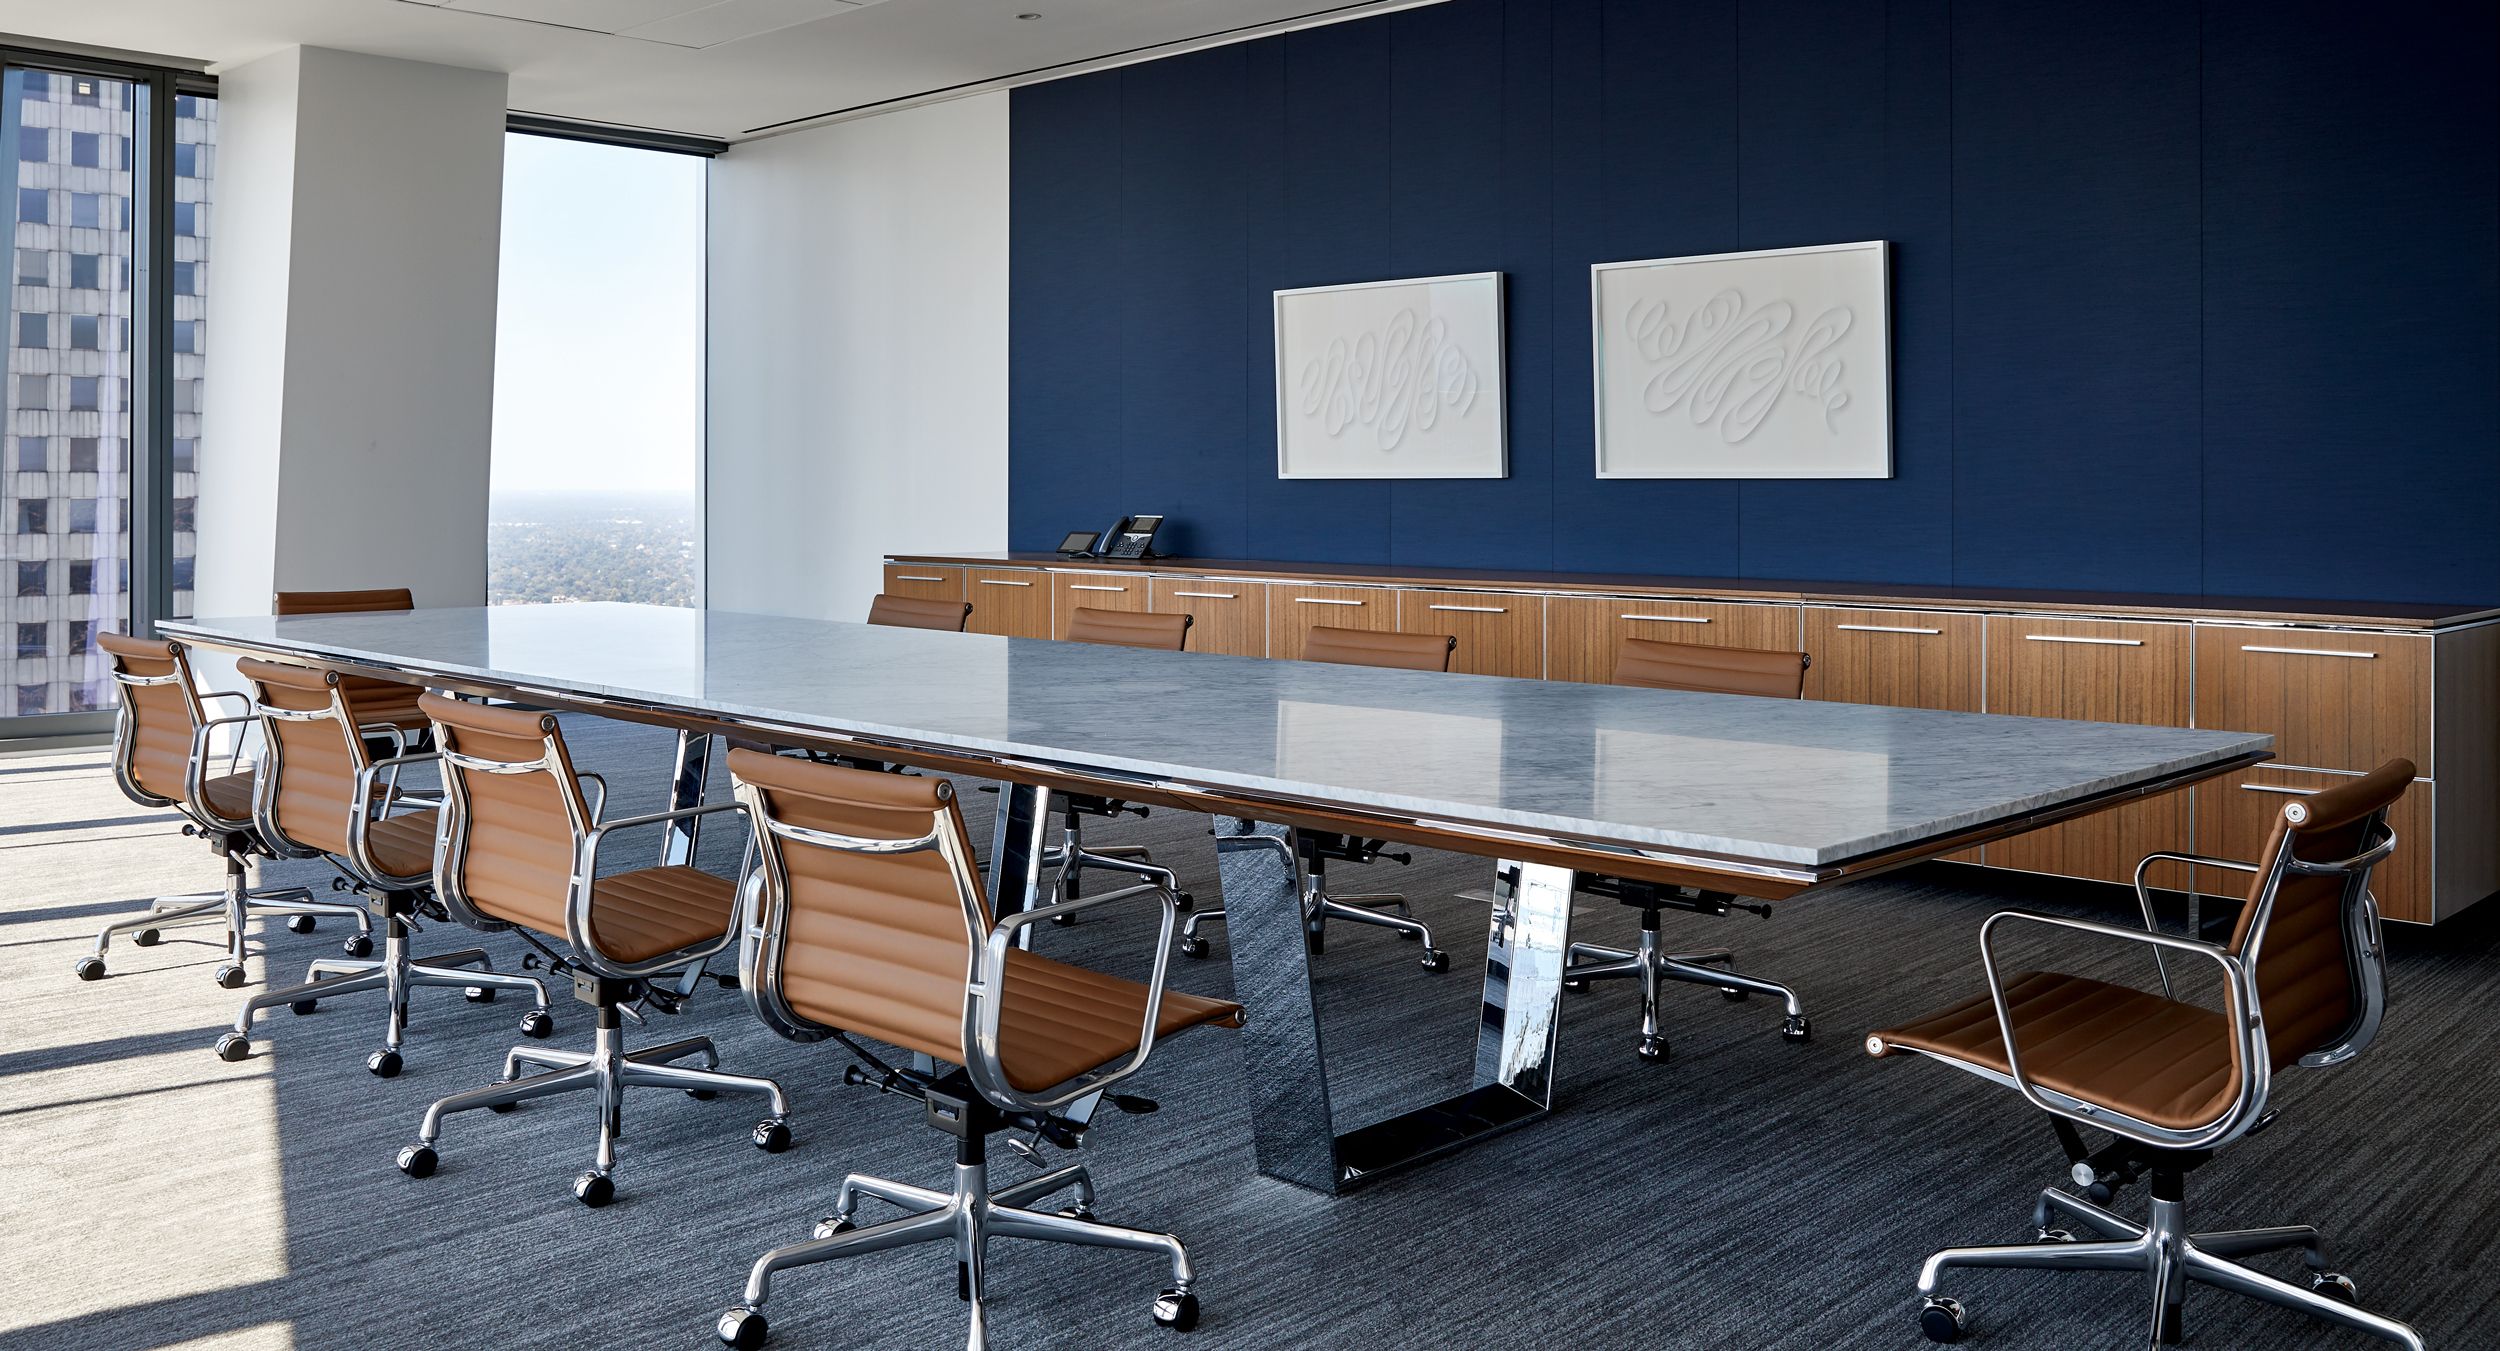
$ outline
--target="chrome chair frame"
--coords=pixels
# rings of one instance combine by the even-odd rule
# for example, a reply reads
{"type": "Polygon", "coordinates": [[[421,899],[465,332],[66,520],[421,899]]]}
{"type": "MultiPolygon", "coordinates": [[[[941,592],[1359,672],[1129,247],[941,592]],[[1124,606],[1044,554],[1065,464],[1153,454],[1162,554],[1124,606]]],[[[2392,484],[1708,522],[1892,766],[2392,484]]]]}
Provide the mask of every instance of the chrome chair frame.
{"type": "MultiPolygon", "coordinates": [[[[773,1079],[723,1072],[713,1040],[699,1035],[629,1051],[624,1043],[619,1000],[667,975],[682,976],[686,990],[707,962],[739,937],[735,913],[719,939],[639,962],[620,961],[601,950],[592,935],[591,910],[601,843],[612,832],[693,820],[725,811],[748,812],[743,802],[710,804],[605,821],[606,781],[583,773],[600,785],[599,808],[592,812],[576,792],[560,793],[575,842],[564,923],[573,963],[591,978],[576,978],[576,995],[598,1009],[593,1050],[578,1053],[525,1044],[509,1049],[497,1081],[432,1101],[422,1117],[417,1142],[399,1152],[398,1167],[413,1178],[432,1175],[445,1117],[482,1108],[504,1113],[531,1099],[575,1091],[595,1093],[601,1116],[594,1164],[573,1183],[576,1198],[596,1207],[610,1200],[623,1130],[622,1103],[627,1088],[670,1088],[701,1100],[723,1093],[766,1097],[770,1113],[754,1126],[750,1139],[765,1152],[782,1153],[791,1144],[789,1099],[773,1079]]],[[[435,857],[434,891],[455,919],[484,931],[516,928],[479,910],[464,891],[449,861],[464,857],[470,809],[465,783],[448,769],[442,777],[445,803],[435,857]]],[[[534,761],[508,763],[441,749],[433,753],[451,768],[492,775],[561,774],[560,732],[542,733],[542,754],[534,761]]],[[[437,728],[437,746],[452,742],[437,728]]]]}
{"type": "MultiPolygon", "coordinates": [[[[2197,1233],[2188,1230],[2180,1174],[2206,1153],[2240,1139],[2267,1121],[2272,1069],[2257,978],[2262,947],[2280,885],[2288,875],[2343,876],[2347,963],[2358,996],[2351,1020],[2328,1047],[2299,1057],[2301,1067],[2326,1068],[2355,1058],[2376,1036],[2385,1010],[2384,949],[2379,910],[2367,887],[2369,869],[2392,853],[2397,841],[2381,810],[2367,821],[2376,842],[2349,858],[2318,864],[2294,856],[2292,834],[2263,865],[2167,851],[2144,858],[2134,876],[2146,930],[2012,909],[1991,915],[1979,930],[1982,961],[2009,1072],[1943,1056],[1929,1057],[2013,1089],[2030,1105],[2060,1121],[2095,1127],[2163,1153],[2172,1166],[2155,1168],[2148,1221],[2137,1224],[2062,1188],[2045,1188],[2034,1208],[2037,1243],[1951,1247],[1926,1258],[1918,1278],[1923,1328],[1959,1336],[1963,1310],[1937,1291],[1950,1268],[2129,1271],[2146,1276],[2153,1296],[2151,1346],[2177,1340],[2185,1285],[2201,1282],[2421,1351],[2423,1340],[2409,1325],[2356,1307],[2352,1282],[2328,1269],[2327,1247],[2315,1227],[2302,1225],[2197,1233]],[[2232,1103],[2215,1121],[2193,1129],[2168,1128],[2060,1093],[2026,1076],[1997,959],[1997,929],[2007,924],[2030,924],[2142,946],[2153,955],[2164,997],[2174,997],[2164,953],[2211,962],[2220,975],[2238,1075],[2232,1103]],[[2263,879],[2243,951],[2158,931],[2144,873],[2156,860],[2207,864],[2258,875],[2263,879]],[[2314,1277],[2308,1289],[2242,1265],[2232,1258],[2297,1248],[2314,1277]],[[2083,1242],[2049,1223],[2062,1214],[2091,1237],[2083,1242]]],[[[2077,1183],[2093,1182],[2090,1164],[2076,1164],[2077,1183]]]]}
{"type": "MultiPolygon", "coordinates": [[[[1040,1118],[1097,1095],[1142,1070],[1156,1039],[1179,908],[1176,891],[1162,879],[1024,910],[990,926],[970,847],[948,815],[952,785],[936,784],[941,803],[928,832],[906,840],[857,837],[798,826],[772,817],[762,788],[740,781],[735,792],[759,827],[762,885],[746,895],[744,988],[757,1015],[782,1036],[807,1043],[839,1035],[840,1030],[811,1022],[789,1006],[780,980],[787,939],[789,882],[782,840],[848,853],[894,855],[936,851],[953,877],[969,944],[961,1033],[967,1078],[992,1109],[1040,1118]],[[1027,1093],[1010,1084],[999,1056],[1008,955],[1030,925],[1150,895],[1159,902],[1160,920],[1138,1049],[1122,1063],[1081,1074],[1047,1092],[1027,1093]]],[[[1195,1319],[1194,1273],[1182,1242],[1173,1235],[1100,1223],[1091,1217],[1096,1190],[1085,1164],[1064,1165],[1004,1187],[992,1188],[978,1134],[970,1134],[959,1149],[952,1190],[943,1191],[855,1173],[843,1178],[833,1214],[818,1224],[810,1240],[771,1249],[755,1261],[739,1303],[718,1317],[715,1332],[731,1347],[754,1347],[763,1341],[762,1309],[778,1272],[922,1242],[953,1244],[958,1255],[961,1296],[971,1305],[967,1351],[987,1347],[984,1294],[987,1241],[1003,1237],[1160,1253],[1171,1262],[1172,1284],[1157,1297],[1157,1319],[1174,1325],[1184,1304],[1195,1319]],[[853,1217],[863,1195],[906,1211],[898,1218],[858,1228],[853,1217]],[[1078,1204],[1057,1213],[1032,1209],[1033,1203],[1074,1188],[1078,1204]]]]}
{"type": "Polygon", "coordinates": [[[386,818],[401,799],[399,780],[402,769],[438,760],[434,753],[402,754],[378,761],[367,760],[366,737],[383,737],[404,750],[406,735],[392,724],[357,724],[335,671],[328,674],[330,703],[327,709],[290,710],[254,703],[254,717],[263,724],[264,753],[255,774],[253,811],[257,830],[281,857],[328,859],[366,903],[364,910],[383,919],[384,949],[381,958],[323,958],[310,963],[303,982],[248,998],[216,1047],[221,1058],[234,1062],[247,1058],[256,1014],[282,1005],[299,1015],[310,1015],[325,1000],[379,989],[386,997],[384,1045],[367,1055],[367,1068],[381,1077],[395,1077],[402,1065],[409,994],[415,988],[459,988],[469,1002],[491,1002],[499,990],[528,992],[534,1006],[521,1022],[525,1035],[544,1036],[553,1031],[552,1016],[544,983],[532,976],[496,972],[485,949],[472,947],[416,959],[409,952],[412,916],[431,891],[431,873],[403,876],[390,873],[372,856],[368,836],[376,811],[386,818]],[[337,723],[357,772],[344,856],[292,839],[277,821],[277,792],[284,770],[283,744],[272,723],[337,723]]]}
{"type": "MultiPolygon", "coordinates": [[[[81,980],[105,975],[105,956],[114,935],[132,932],[136,946],[155,946],[161,929],[222,918],[227,928],[226,958],[214,975],[221,987],[237,988],[247,980],[248,920],[254,914],[286,915],[298,932],[309,932],[315,916],[331,915],[354,919],[358,932],[346,942],[350,954],[370,945],[369,920],[361,906],[317,900],[309,887],[250,885],[250,858],[276,856],[253,822],[228,820],[211,808],[206,792],[211,741],[218,728],[254,723],[250,713],[209,719],[204,702],[223,698],[251,702],[241,691],[202,691],[191,677],[183,644],[171,643],[177,669],[159,676],[134,675],[116,668],[109,675],[124,690],[170,686],[179,688],[190,711],[193,735],[185,769],[184,796],[178,799],[159,796],[140,787],[130,763],[137,718],[127,693],[117,701],[113,767],[116,784],[125,797],[144,806],[175,808],[186,820],[185,833],[200,833],[225,860],[226,881],[219,891],[154,897],[146,911],[107,923],[98,933],[92,951],[74,967],[81,980]]],[[[228,754],[228,773],[241,772],[244,743],[238,734],[228,754]]]]}

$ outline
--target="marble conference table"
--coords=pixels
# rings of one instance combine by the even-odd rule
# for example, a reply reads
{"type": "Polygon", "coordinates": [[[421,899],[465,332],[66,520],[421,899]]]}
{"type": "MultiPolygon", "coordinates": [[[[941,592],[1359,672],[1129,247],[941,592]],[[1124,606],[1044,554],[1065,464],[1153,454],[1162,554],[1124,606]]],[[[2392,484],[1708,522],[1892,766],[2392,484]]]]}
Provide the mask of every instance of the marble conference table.
{"type": "MultiPolygon", "coordinates": [[[[438,688],[655,723],[680,732],[672,806],[700,798],[712,740],[726,734],[995,779],[1006,785],[989,859],[993,906],[1011,912],[1036,896],[1053,792],[1089,792],[1210,813],[1218,857],[1261,1172],[1330,1192],[1542,1115],[1549,1107],[1574,872],[1600,873],[1777,900],[2224,774],[2271,756],[2267,735],[1700,694],[1131,649],[620,603],[168,621],[161,633],[206,649],[319,663],[438,688]],[[1473,1089],[1349,1130],[1331,1114],[1290,834],[1294,827],[1348,831],[1498,859],[1473,1089]]],[[[673,835],[663,853],[685,858],[695,841],[673,835]]]]}

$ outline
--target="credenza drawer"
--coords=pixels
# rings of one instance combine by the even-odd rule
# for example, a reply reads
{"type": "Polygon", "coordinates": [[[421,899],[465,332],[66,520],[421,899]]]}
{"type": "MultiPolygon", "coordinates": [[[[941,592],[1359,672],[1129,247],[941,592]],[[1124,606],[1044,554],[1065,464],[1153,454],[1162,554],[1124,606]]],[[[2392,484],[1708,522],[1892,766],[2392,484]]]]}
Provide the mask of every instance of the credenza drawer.
{"type": "Polygon", "coordinates": [[[1267,587],[1263,583],[1189,578],[1155,578],[1151,584],[1152,609],[1158,613],[1189,613],[1193,619],[1187,647],[1192,651],[1254,657],[1267,655],[1267,587]]]}
{"type": "MultiPolygon", "coordinates": [[[[2266,766],[2258,766],[2203,783],[2196,792],[2198,853],[2256,863],[2286,800],[2350,782],[2351,776],[2266,766]]],[[[2389,812],[2389,824],[2398,836],[2397,850],[2374,871],[2371,887],[2385,919],[2428,924],[2433,919],[2431,858],[2434,786],[2417,780],[2389,812]]],[[[2199,868],[2198,888],[2210,895],[2246,896],[2251,877],[2225,869],[2199,868]]]]}
{"type": "Polygon", "coordinates": [[[964,598],[973,605],[966,631],[1026,638],[1048,638],[1053,635],[1051,573],[1037,569],[966,568],[964,598]]]}
{"type": "Polygon", "coordinates": [[[1407,633],[1452,635],[1458,642],[1451,655],[1451,670],[1463,673],[1535,678],[1543,674],[1543,598],[1534,595],[1473,591],[1410,590],[1397,593],[1397,629],[1407,633]]]}
{"type": "Polygon", "coordinates": [[[1977,615],[1942,612],[1808,608],[1804,611],[1805,650],[1812,660],[1806,672],[1805,697],[1830,701],[1967,712],[1982,712],[1982,619],[1977,615]]]}
{"type": "Polygon", "coordinates": [[[1642,600],[1599,596],[1555,596],[1547,600],[1546,678],[1596,683],[1611,683],[1621,640],[1629,638],[1778,651],[1798,650],[1798,607],[1794,605],[1642,600]]]}
{"type": "MultiPolygon", "coordinates": [[[[1062,638],[1070,631],[1074,610],[1085,609],[1125,612],[1144,612],[1150,609],[1150,583],[1147,577],[1136,574],[1100,574],[1059,572],[1049,575],[1053,591],[1050,634],[1062,638]]],[[[1187,646],[1197,648],[1197,635],[1193,633],[1187,646]]]]}
{"type": "Polygon", "coordinates": [[[886,593],[910,598],[959,601],[964,599],[964,568],[951,566],[887,564],[884,569],[883,589],[886,593]]]}
{"type": "Polygon", "coordinates": [[[1390,632],[1397,630],[1397,593],[1390,589],[1280,584],[1270,587],[1268,656],[1286,659],[1302,659],[1307,631],[1316,626],[1390,632]]]}
{"type": "Polygon", "coordinates": [[[2277,737],[2276,762],[2288,766],[2366,772],[2397,756],[2409,758],[2424,776],[2436,776],[2431,749],[2431,638],[2419,635],[2201,626],[2196,631],[2196,720],[2199,727],[2269,733],[2277,737]]]}
{"type": "MultiPolygon", "coordinates": [[[[1994,616],[1986,620],[1987,713],[2184,727],[2190,720],[2190,631],[2185,624],[1994,616]]],[[[2113,881],[2127,881],[2144,853],[2191,847],[2191,795],[2181,790],[2134,802],[1986,846],[1989,865],[2113,881]]],[[[2150,878],[2157,885],[2182,889],[2191,884],[2184,868],[2164,868],[2150,878]]]]}

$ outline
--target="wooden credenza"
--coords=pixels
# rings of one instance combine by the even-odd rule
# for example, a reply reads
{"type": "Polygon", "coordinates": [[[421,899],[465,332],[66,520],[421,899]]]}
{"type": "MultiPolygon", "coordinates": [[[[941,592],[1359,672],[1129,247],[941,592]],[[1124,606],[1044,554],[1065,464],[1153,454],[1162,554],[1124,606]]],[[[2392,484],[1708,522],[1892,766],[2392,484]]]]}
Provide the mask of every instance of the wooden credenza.
{"type": "MultiPolygon", "coordinates": [[[[1031,638],[1056,638],[1077,607],[1192,613],[1192,651],[1296,659],[1313,626],[1447,633],[1458,639],[1453,668],[1482,675],[1602,682],[1611,678],[1617,644],[1626,636],[1809,653],[1806,697],[1845,702],[2266,732],[2277,738],[2277,761],[2261,768],[1956,855],[1984,865],[2124,882],[2145,853],[2164,848],[2243,858],[2257,850],[2285,794],[2313,791],[2402,754],[2422,776],[2395,813],[2401,846],[2374,884],[2388,920],[2424,924],[2451,918],[2500,889],[2500,609],[2043,592],[1924,591],[1895,587],[1169,559],[1133,565],[1015,553],[889,555],[887,591],[972,602],[971,630],[1031,638]]],[[[2176,865],[2152,876],[2162,886],[2237,893],[2238,876],[2176,865]]]]}

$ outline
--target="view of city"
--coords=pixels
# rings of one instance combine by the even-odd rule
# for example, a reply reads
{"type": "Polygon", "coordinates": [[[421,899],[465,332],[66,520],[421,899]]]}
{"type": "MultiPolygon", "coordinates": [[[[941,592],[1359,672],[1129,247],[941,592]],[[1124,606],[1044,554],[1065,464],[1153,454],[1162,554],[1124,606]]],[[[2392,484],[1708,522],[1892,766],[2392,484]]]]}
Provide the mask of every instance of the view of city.
{"type": "Polygon", "coordinates": [[[546,492],[497,494],[490,503],[488,603],[617,601],[693,607],[698,601],[699,504],[691,495],[619,494],[588,495],[546,492]]]}

